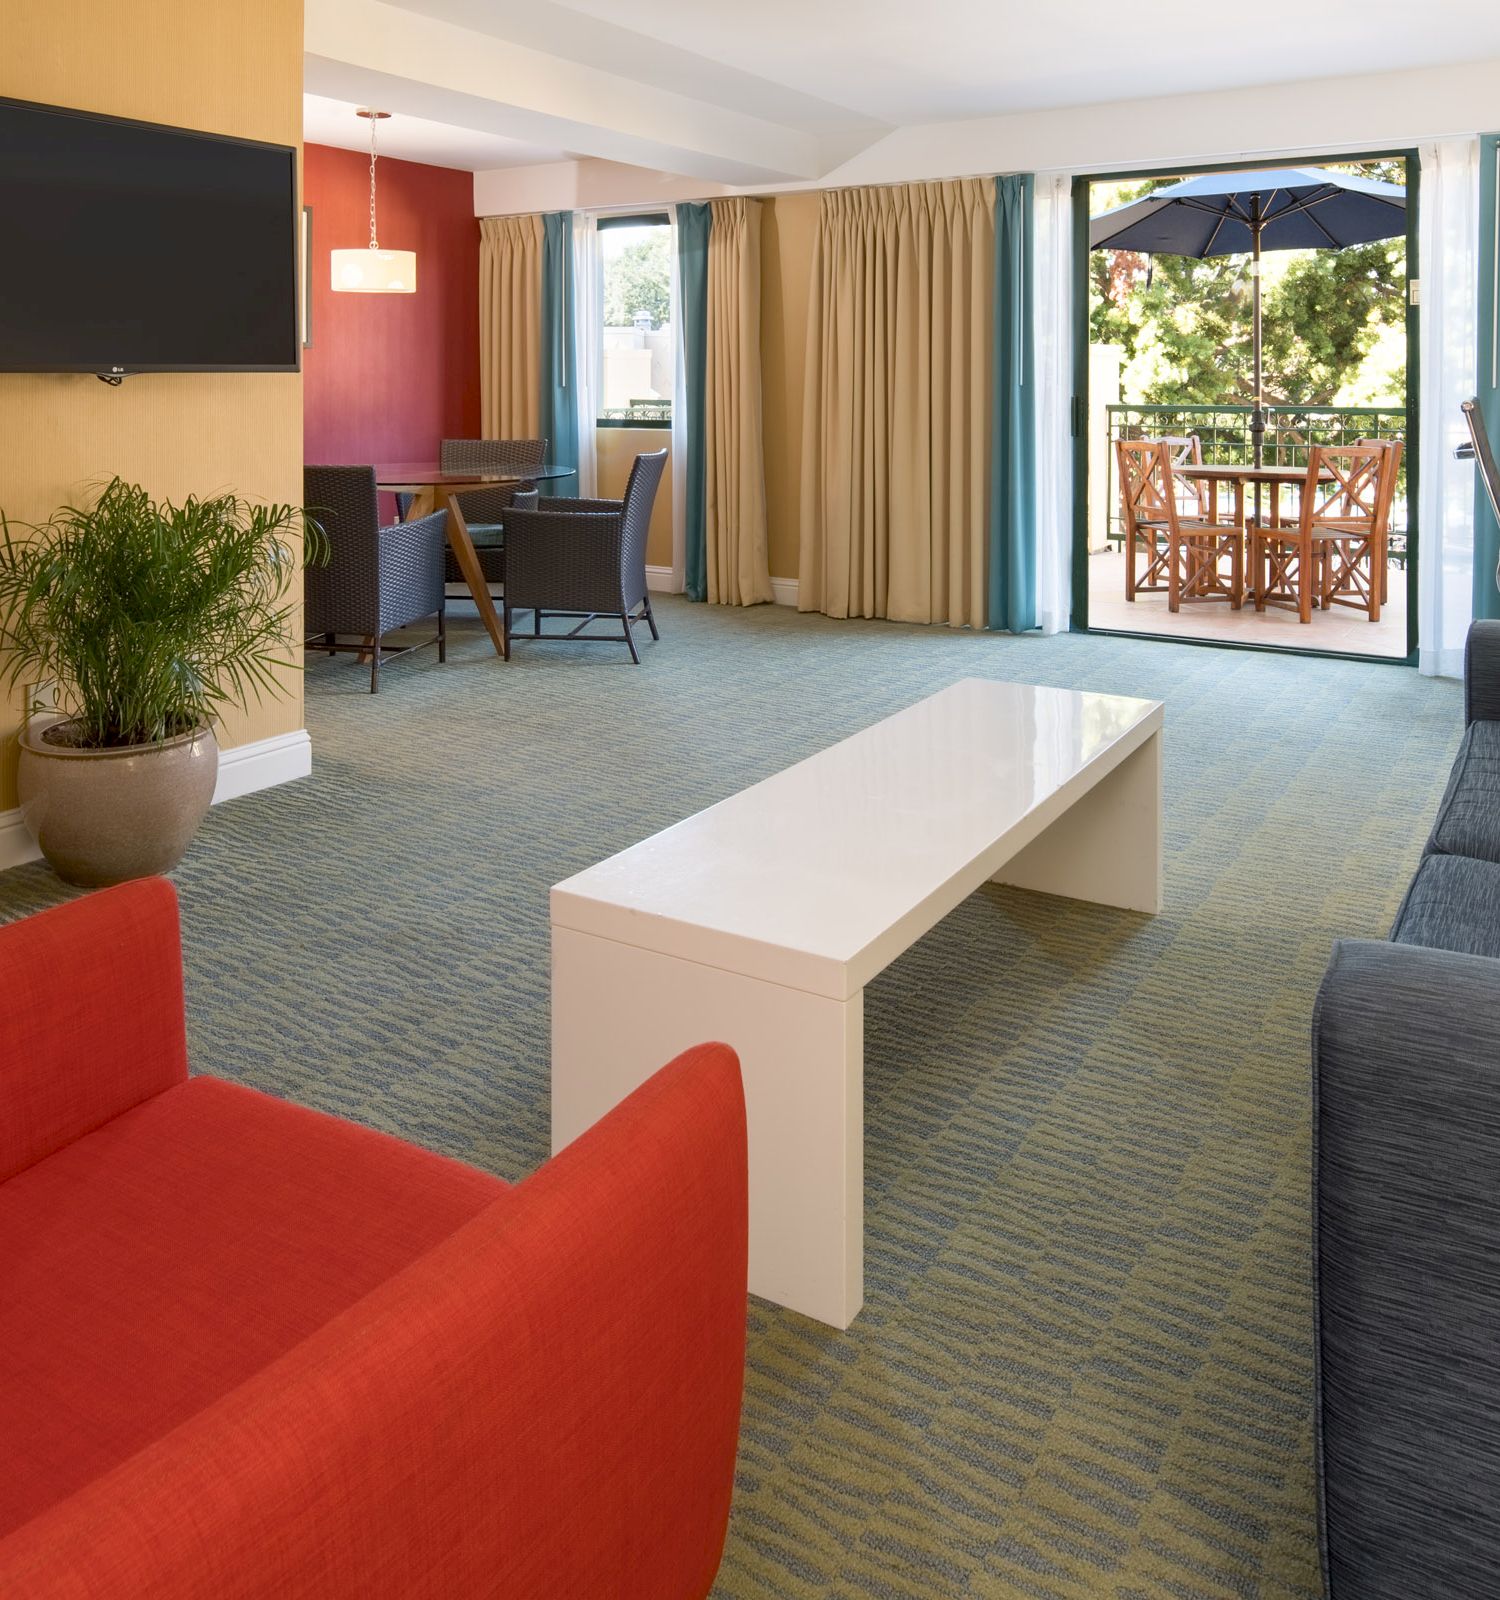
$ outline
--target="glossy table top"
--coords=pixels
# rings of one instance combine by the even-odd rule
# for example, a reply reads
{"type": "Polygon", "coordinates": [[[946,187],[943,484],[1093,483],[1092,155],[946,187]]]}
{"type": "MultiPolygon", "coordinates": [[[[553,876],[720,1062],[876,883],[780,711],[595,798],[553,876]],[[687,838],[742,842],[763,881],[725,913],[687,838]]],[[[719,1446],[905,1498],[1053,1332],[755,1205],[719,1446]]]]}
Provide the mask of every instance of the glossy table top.
{"type": "Polygon", "coordinates": [[[546,464],[536,467],[490,470],[444,471],[437,462],[380,464],[375,467],[377,487],[383,490],[409,487],[467,487],[525,482],[547,481],[572,475],[576,468],[558,464],[546,464]]]}
{"type": "Polygon", "coordinates": [[[839,998],[849,995],[996,870],[1115,763],[1161,728],[1162,708],[1156,701],[967,678],[553,887],[553,923],[839,998]]]}

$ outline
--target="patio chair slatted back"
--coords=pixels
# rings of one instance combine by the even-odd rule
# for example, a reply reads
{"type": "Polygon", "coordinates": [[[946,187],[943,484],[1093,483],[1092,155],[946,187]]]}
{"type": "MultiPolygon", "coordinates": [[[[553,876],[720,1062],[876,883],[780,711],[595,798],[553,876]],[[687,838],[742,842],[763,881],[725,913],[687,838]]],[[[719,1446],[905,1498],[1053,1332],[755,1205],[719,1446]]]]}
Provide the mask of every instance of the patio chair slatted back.
{"type": "Polygon", "coordinates": [[[1353,532],[1373,531],[1387,512],[1394,485],[1390,447],[1383,444],[1311,447],[1307,472],[1301,496],[1301,527],[1306,531],[1335,527],[1353,532]]]}
{"type": "MultiPolygon", "coordinates": [[[[1174,483],[1179,514],[1207,517],[1208,513],[1209,484],[1176,477],[1174,483]]],[[[1181,436],[1162,436],[1156,441],[1168,447],[1171,466],[1175,469],[1185,465],[1202,466],[1203,458],[1200,436],[1196,434],[1181,436]]]]}

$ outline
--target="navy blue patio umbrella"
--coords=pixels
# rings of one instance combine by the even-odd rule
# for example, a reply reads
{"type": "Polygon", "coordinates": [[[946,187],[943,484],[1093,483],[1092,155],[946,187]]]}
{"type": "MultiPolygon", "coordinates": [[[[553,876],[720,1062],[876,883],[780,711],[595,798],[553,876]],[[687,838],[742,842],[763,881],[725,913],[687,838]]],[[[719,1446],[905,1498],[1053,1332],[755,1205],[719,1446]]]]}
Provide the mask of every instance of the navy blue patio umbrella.
{"type": "Polygon", "coordinates": [[[1203,257],[1248,253],[1252,256],[1253,360],[1254,403],[1251,422],[1255,465],[1261,465],[1265,422],[1262,382],[1261,250],[1337,248],[1404,235],[1407,229],[1405,187],[1315,167],[1206,174],[1170,186],[1090,218],[1090,248],[1203,257]]]}

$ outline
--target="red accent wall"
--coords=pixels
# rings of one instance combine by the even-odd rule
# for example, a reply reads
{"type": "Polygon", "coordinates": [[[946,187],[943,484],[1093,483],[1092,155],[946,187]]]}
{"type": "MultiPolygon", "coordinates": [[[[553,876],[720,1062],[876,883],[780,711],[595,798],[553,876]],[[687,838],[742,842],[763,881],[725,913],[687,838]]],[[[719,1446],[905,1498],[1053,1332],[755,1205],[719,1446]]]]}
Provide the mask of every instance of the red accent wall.
{"type": "Polygon", "coordinates": [[[478,223],[473,212],[472,173],[383,158],[378,163],[378,238],[382,247],[417,251],[417,291],[411,295],[375,295],[332,291],[330,251],[368,243],[368,155],[309,143],[304,150],[304,200],[312,209],[312,344],[304,350],[304,459],[314,463],[369,463],[436,460],[441,437],[478,437],[480,429],[478,333],[478,223]]]}

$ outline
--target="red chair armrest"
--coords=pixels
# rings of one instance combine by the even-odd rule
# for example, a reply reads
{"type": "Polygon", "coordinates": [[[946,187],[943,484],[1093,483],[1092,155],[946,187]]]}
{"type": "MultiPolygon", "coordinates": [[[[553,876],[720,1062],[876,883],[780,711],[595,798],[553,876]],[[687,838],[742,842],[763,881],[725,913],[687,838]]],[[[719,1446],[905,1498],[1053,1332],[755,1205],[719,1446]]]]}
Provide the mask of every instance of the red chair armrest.
{"type": "Polygon", "coordinates": [[[265,1600],[474,1600],[497,1595],[534,1600],[703,1600],[718,1570],[732,1489],[743,1375],[746,1305],[747,1205],[744,1108],[737,1059],[726,1045],[704,1045],[678,1058],[536,1174],[271,1367],[86,1489],[0,1540],[0,1592],[9,1600],[265,1600]]]}
{"type": "Polygon", "coordinates": [[[176,893],[166,879],[146,879],[89,895],[0,928],[0,1134],[0,1183],[188,1076],[179,924],[176,893]]]}

